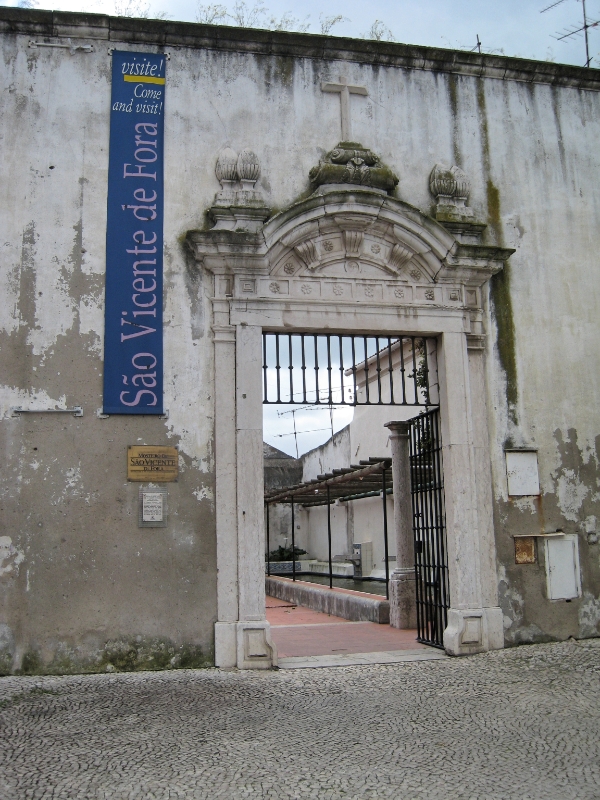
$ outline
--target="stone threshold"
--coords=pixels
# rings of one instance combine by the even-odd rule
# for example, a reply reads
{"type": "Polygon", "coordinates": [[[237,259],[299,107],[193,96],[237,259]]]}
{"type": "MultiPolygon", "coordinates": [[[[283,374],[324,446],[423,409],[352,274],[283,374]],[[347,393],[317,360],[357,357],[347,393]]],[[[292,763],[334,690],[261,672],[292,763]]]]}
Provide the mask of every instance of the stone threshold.
{"type": "Polygon", "coordinates": [[[446,660],[450,658],[443,651],[432,648],[427,649],[373,652],[367,653],[355,653],[343,655],[304,656],[296,657],[283,657],[278,660],[279,669],[293,669],[316,668],[387,664],[394,664],[410,662],[446,660]]]}

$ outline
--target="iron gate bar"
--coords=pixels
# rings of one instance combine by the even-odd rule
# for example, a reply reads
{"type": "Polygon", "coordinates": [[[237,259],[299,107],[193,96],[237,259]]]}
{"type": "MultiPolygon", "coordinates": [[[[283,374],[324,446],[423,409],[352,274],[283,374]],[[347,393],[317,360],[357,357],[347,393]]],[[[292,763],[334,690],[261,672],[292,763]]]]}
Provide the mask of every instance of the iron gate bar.
{"type": "Polygon", "coordinates": [[[424,336],[348,334],[279,333],[264,331],[263,336],[263,403],[277,405],[307,403],[318,405],[393,405],[428,406],[430,402],[428,351],[429,343],[436,343],[434,338],[424,336]],[[382,374],[387,369],[389,379],[389,399],[383,385],[382,374]],[[364,399],[359,398],[359,373],[364,381],[364,399]],[[287,389],[283,385],[282,370],[288,370],[287,389]],[[269,370],[274,370],[275,387],[269,379],[269,370]],[[398,362],[394,365],[394,353],[397,349],[399,353],[398,362]],[[407,364],[412,365],[412,371],[407,377],[407,364]],[[333,379],[339,372],[339,386],[333,379]],[[346,362],[351,357],[351,366],[346,362]]]}
{"type": "MultiPolygon", "coordinates": [[[[395,404],[394,399],[393,376],[393,367],[391,345],[391,339],[392,338],[388,337],[388,370],[390,386],[390,401],[392,405],[395,404]]],[[[402,349],[400,346],[400,350],[402,349]]]]}
{"type": "Polygon", "coordinates": [[[415,417],[411,422],[410,449],[411,492],[415,553],[416,597],[418,632],[418,640],[443,649],[443,632],[447,624],[447,612],[449,605],[447,555],[445,537],[445,521],[439,409],[415,417]]]}
{"type": "Polygon", "coordinates": [[[330,488],[329,483],[327,486],[327,516],[328,538],[328,555],[329,577],[330,590],[333,588],[332,559],[332,544],[331,521],[331,511],[330,488]]]}
{"type": "Polygon", "coordinates": [[[292,534],[291,538],[292,542],[292,580],[295,581],[296,579],[296,568],[295,545],[295,531],[294,508],[294,501],[292,497],[291,504],[291,520],[292,534]]]}

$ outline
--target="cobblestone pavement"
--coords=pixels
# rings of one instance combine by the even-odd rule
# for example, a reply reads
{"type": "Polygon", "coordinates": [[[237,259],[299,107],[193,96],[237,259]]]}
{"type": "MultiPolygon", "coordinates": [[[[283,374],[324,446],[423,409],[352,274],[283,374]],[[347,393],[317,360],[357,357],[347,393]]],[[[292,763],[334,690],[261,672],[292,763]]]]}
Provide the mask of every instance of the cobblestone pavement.
{"type": "Polygon", "coordinates": [[[467,658],[393,665],[244,673],[213,670],[39,678],[11,677],[0,679],[0,799],[8,800],[25,798],[139,800],[239,798],[370,798],[478,800],[532,799],[587,800],[600,798],[600,640],[528,646],[467,658]]]}

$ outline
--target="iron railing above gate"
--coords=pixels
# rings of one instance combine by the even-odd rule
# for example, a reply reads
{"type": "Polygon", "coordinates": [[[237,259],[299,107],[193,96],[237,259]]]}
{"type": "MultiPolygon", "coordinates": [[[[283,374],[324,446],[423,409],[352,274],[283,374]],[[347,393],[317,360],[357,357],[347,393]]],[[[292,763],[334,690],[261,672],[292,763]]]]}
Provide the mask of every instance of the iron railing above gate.
{"type": "Polygon", "coordinates": [[[386,405],[429,406],[436,404],[437,378],[436,339],[427,337],[392,335],[384,336],[295,333],[288,334],[263,332],[263,404],[361,405],[386,405]]]}

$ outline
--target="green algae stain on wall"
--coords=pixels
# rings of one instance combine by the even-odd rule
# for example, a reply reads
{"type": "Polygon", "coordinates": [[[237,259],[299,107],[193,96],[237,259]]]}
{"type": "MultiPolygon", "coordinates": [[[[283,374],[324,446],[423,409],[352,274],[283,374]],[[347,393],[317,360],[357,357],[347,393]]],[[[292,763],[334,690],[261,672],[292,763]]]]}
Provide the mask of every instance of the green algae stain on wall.
{"type": "MultiPolygon", "coordinates": [[[[518,390],[515,339],[515,332],[511,293],[511,267],[508,261],[502,271],[493,276],[490,282],[490,296],[492,303],[492,310],[497,329],[497,345],[500,362],[506,378],[506,395],[509,417],[514,424],[518,423],[517,412],[518,390]]],[[[488,178],[486,189],[488,216],[488,224],[494,232],[498,242],[502,244],[502,235],[499,191],[490,178],[488,178]]]]}
{"type": "MultiPolygon", "coordinates": [[[[514,322],[511,293],[511,264],[507,262],[502,271],[493,276],[490,282],[490,297],[492,305],[492,313],[497,329],[497,344],[500,363],[506,378],[506,396],[509,419],[516,425],[518,421],[517,413],[518,389],[514,322]]],[[[477,89],[477,103],[480,117],[482,158],[486,184],[487,223],[498,245],[503,246],[503,237],[500,194],[491,177],[490,146],[484,83],[480,78],[477,89]]]]}
{"type": "Polygon", "coordinates": [[[450,74],[447,79],[448,90],[452,124],[452,145],[454,164],[462,168],[462,161],[459,143],[459,102],[458,98],[459,94],[459,88],[458,83],[459,79],[458,75],[450,74]]]}
{"type": "Polygon", "coordinates": [[[506,378],[506,395],[509,417],[514,424],[518,423],[516,406],[518,398],[518,390],[515,345],[515,334],[510,286],[510,264],[506,263],[503,270],[492,277],[490,284],[490,296],[492,304],[492,311],[497,329],[497,345],[500,362],[506,378]]]}

